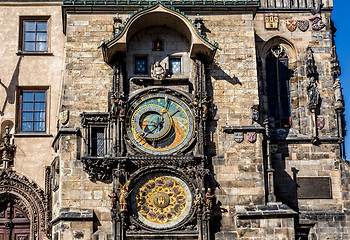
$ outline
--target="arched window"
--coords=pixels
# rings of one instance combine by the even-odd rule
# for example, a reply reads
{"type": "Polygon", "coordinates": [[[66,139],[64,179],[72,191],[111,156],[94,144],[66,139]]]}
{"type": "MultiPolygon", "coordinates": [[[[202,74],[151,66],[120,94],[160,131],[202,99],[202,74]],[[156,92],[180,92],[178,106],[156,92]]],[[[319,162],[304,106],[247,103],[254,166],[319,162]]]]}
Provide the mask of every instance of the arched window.
{"type": "Polygon", "coordinates": [[[266,56],[266,87],[268,110],[268,115],[271,122],[276,128],[285,127],[283,128],[290,127],[291,123],[290,98],[289,80],[290,78],[289,63],[289,59],[286,51],[284,47],[280,45],[275,45],[271,47],[266,56]]]}

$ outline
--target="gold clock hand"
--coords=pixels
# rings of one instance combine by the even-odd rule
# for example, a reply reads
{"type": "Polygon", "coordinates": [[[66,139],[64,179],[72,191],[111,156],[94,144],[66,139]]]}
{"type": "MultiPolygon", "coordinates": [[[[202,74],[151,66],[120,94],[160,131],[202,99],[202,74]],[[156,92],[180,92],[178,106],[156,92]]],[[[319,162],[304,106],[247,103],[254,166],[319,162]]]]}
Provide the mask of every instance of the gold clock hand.
{"type": "Polygon", "coordinates": [[[181,111],[179,110],[178,110],[172,114],[171,113],[171,117],[178,113],[179,112],[181,111]]]}

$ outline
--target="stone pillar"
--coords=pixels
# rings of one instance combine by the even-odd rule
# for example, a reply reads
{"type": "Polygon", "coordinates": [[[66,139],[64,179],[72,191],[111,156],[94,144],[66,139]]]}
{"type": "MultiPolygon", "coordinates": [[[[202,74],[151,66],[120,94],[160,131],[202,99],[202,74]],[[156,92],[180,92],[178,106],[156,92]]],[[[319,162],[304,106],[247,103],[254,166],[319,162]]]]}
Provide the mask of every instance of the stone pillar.
{"type": "Polygon", "coordinates": [[[274,191],[274,169],[272,168],[271,149],[270,137],[269,128],[269,122],[267,118],[264,123],[265,127],[267,142],[267,170],[266,168],[267,176],[267,184],[268,190],[267,188],[268,198],[268,203],[276,202],[276,197],[274,191]]]}

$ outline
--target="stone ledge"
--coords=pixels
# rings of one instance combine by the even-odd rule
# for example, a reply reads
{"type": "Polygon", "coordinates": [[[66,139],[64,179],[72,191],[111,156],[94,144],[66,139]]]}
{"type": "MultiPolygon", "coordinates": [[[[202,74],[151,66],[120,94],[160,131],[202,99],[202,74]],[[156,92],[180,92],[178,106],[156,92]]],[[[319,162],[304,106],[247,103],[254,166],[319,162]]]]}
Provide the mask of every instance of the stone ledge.
{"type": "Polygon", "coordinates": [[[223,126],[222,128],[225,133],[243,132],[251,131],[256,132],[264,132],[265,130],[265,128],[261,126],[223,126]]]}
{"type": "Polygon", "coordinates": [[[197,240],[199,236],[197,231],[193,232],[188,232],[184,231],[178,232],[180,231],[174,231],[176,232],[166,233],[147,233],[143,232],[135,233],[127,233],[127,239],[130,240],[134,240],[138,239],[149,240],[161,239],[166,240],[180,240],[178,239],[185,240],[197,240]]]}
{"type": "Polygon", "coordinates": [[[79,136],[81,135],[80,128],[62,128],[64,127],[60,128],[58,132],[53,141],[51,146],[54,147],[56,143],[60,136],[65,134],[68,135],[79,135],[79,136]]]}
{"type": "Polygon", "coordinates": [[[236,213],[238,218],[242,219],[246,219],[267,218],[278,218],[291,217],[295,215],[297,215],[297,213],[286,205],[281,203],[276,203],[272,204],[265,205],[247,206],[249,207],[243,206],[236,206],[236,213]]]}
{"type": "Polygon", "coordinates": [[[344,211],[300,211],[299,214],[299,220],[301,224],[315,224],[318,222],[322,221],[331,222],[344,221],[346,214],[344,211]]]}
{"type": "Polygon", "coordinates": [[[94,215],[93,210],[87,209],[61,209],[60,211],[60,215],[52,220],[51,223],[54,224],[61,221],[93,221],[93,217],[94,215]]]}
{"type": "Polygon", "coordinates": [[[38,133],[32,132],[34,133],[18,133],[14,134],[14,137],[18,138],[21,137],[21,138],[24,137],[30,137],[28,138],[33,137],[35,138],[40,137],[50,137],[54,136],[52,134],[44,133],[38,133]]]}

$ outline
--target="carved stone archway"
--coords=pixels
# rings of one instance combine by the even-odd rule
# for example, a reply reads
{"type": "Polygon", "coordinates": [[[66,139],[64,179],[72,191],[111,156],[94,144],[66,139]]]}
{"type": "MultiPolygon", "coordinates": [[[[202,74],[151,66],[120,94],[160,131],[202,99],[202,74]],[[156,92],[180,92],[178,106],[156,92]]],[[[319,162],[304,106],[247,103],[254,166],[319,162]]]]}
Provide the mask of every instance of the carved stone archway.
{"type": "Polygon", "coordinates": [[[45,236],[50,238],[49,229],[49,224],[47,212],[47,198],[43,190],[37,184],[30,180],[26,177],[22,175],[17,174],[16,171],[10,170],[2,170],[0,173],[0,204],[8,201],[12,201],[18,205],[26,214],[30,222],[30,240],[44,239],[45,236]]]}

